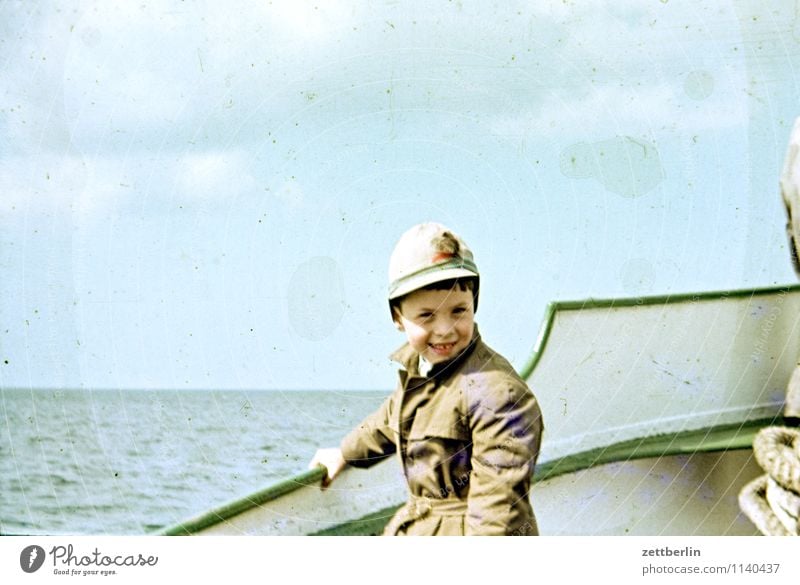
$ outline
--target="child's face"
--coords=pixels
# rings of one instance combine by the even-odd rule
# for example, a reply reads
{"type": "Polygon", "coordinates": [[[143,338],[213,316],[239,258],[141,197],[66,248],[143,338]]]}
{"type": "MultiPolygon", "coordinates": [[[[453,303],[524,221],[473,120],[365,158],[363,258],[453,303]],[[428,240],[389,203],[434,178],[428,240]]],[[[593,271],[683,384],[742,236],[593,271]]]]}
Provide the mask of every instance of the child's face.
{"type": "Polygon", "coordinates": [[[399,311],[395,310],[395,322],[398,328],[405,333],[410,346],[431,364],[440,363],[452,359],[468,346],[472,338],[474,327],[474,301],[472,291],[455,288],[450,290],[420,290],[410,293],[402,300],[399,311]]]}

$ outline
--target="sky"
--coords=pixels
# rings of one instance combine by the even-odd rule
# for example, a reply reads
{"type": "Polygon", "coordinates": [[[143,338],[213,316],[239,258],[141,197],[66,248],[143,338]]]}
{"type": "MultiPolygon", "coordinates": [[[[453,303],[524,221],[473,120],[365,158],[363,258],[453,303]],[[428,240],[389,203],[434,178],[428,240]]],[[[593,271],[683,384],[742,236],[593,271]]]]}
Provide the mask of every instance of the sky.
{"type": "Polygon", "coordinates": [[[481,303],[476,318],[485,341],[520,368],[530,353],[549,301],[756,288],[796,282],[787,250],[778,178],[799,104],[800,26],[795,0],[603,0],[488,3],[435,1],[21,2],[0,1],[0,388],[173,389],[391,389],[397,376],[388,355],[404,341],[390,321],[386,300],[388,257],[403,231],[420,221],[441,221],[467,240],[481,272],[481,303]]]}

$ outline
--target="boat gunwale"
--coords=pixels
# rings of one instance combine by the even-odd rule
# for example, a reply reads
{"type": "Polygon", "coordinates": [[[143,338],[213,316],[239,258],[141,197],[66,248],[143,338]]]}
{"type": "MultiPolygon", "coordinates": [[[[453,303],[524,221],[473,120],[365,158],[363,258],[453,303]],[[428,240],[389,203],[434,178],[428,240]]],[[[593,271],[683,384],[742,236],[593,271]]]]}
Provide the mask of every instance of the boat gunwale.
{"type": "Polygon", "coordinates": [[[558,312],[600,308],[625,308],[690,303],[702,301],[713,301],[723,299],[739,299],[749,297],[763,296],[783,292],[800,292],[800,284],[785,284],[769,287],[745,289],[709,291],[697,293],[681,293],[662,295],[613,298],[590,298],[583,300],[559,300],[548,303],[538,337],[529,357],[519,371],[519,375],[524,379],[529,379],[545,350],[558,312]]]}
{"type": "Polygon", "coordinates": [[[228,520],[240,514],[291,493],[303,487],[321,483],[326,474],[326,470],[321,467],[317,467],[243,497],[235,499],[187,520],[162,529],[156,534],[168,536],[191,535],[205,529],[228,520]]]}

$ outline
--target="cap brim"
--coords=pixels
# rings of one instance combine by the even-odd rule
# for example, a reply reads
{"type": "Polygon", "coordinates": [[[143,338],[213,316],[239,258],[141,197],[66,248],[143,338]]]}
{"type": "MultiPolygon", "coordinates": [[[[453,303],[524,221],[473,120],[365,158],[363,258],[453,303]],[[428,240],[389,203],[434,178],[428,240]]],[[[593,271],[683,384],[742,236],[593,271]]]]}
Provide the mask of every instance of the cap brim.
{"type": "Polygon", "coordinates": [[[449,268],[414,276],[405,281],[389,294],[389,300],[397,298],[436,282],[458,278],[471,277],[478,277],[479,275],[474,272],[463,268],[449,268]]]}

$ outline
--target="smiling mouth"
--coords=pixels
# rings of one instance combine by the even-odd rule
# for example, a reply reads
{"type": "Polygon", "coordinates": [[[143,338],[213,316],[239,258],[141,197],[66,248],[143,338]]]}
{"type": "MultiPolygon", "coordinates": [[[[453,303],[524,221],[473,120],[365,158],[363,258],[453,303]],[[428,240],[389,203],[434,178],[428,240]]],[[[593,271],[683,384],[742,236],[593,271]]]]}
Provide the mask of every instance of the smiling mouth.
{"type": "Polygon", "coordinates": [[[444,344],[429,344],[429,346],[435,353],[440,354],[446,354],[451,352],[455,346],[455,342],[444,344]]]}

